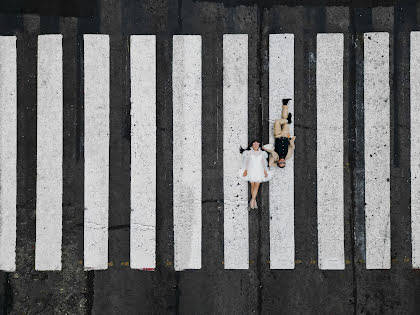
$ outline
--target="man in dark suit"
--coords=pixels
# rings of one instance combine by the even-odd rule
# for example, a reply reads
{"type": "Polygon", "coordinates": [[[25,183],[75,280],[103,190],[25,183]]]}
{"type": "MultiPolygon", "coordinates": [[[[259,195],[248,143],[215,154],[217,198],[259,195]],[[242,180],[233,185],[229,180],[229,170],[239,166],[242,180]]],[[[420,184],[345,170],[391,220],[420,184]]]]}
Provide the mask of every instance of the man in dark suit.
{"type": "Polygon", "coordinates": [[[286,160],[290,159],[293,153],[295,146],[294,142],[297,136],[290,137],[290,132],[289,125],[291,122],[292,113],[288,113],[288,102],[292,99],[288,98],[282,100],[283,105],[282,110],[282,117],[274,121],[274,132],[275,142],[274,146],[269,144],[262,147],[264,150],[270,153],[269,162],[269,166],[277,166],[283,169],[286,165],[286,160]]]}

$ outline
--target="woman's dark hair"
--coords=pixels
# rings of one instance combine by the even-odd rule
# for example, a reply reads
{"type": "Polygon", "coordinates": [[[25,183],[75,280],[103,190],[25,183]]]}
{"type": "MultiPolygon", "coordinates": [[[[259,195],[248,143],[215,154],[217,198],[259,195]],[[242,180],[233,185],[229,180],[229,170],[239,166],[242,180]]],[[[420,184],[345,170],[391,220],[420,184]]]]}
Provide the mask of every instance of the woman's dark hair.
{"type": "Polygon", "coordinates": [[[241,145],[239,150],[241,154],[246,150],[250,150],[250,148],[254,142],[257,142],[255,141],[259,142],[259,146],[261,149],[261,142],[257,139],[253,139],[250,143],[246,149],[242,148],[242,147],[241,145]]]}

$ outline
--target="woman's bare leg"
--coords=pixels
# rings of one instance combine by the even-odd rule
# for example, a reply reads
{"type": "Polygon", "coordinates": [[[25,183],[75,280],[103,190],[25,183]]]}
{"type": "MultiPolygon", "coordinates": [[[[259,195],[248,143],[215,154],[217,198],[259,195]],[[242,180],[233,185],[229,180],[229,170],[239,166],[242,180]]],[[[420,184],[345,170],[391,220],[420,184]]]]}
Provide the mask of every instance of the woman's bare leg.
{"type": "MultiPolygon", "coordinates": [[[[254,190],[254,185],[255,187],[254,183],[255,184],[254,182],[249,183],[251,184],[251,196],[254,190]]],[[[254,207],[252,199],[251,200],[250,207],[253,208],[254,207]]]]}
{"type": "Polygon", "coordinates": [[[254,188],[252,191],[251,189],[252,199],[251,201],[254,208],[256,205],[256,199],[258,192],[260,183],[256,182],[254,184],[254,188]]]}

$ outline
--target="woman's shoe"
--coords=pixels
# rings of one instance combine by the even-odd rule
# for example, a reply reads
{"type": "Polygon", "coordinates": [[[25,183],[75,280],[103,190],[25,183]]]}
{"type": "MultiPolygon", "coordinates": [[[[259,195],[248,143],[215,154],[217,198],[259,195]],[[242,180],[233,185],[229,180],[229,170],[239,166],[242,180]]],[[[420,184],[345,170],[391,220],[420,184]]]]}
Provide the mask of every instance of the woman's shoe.
{"type": "Polygon", "coordinates": [[[258,209],[258,206],[256,200],[255,201],[255,205],[254,209],[258,209]]]}
{"type": "Polygon", "coordinates": [[[250,209],[253,209],[252,204],[252,199],[251,202],[249,204],[250,209]]]}

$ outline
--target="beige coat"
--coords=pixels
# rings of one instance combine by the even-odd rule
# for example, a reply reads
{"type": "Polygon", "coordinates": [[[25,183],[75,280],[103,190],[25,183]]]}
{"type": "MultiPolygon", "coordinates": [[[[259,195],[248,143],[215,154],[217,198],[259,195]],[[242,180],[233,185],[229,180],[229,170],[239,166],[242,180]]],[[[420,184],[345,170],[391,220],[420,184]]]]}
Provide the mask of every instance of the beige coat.
{"type": "MultiPolygon", "coordinates": [[[[270,154],[268,163],[270,167],[277,166],[278,166],[277,162],[279,158],[278,154],[274,151],[274,145],[272,144],[267,144],[262,146],[262,149],[266,151],[270,154]]],[[[288,149],[288,152],[285,158],[285,160],[286,160],[290,159],[293,154],[295,147],[295,146],[294,142],[296,138],[296,136],[294,136],[290,138],[288,149]]]]}

